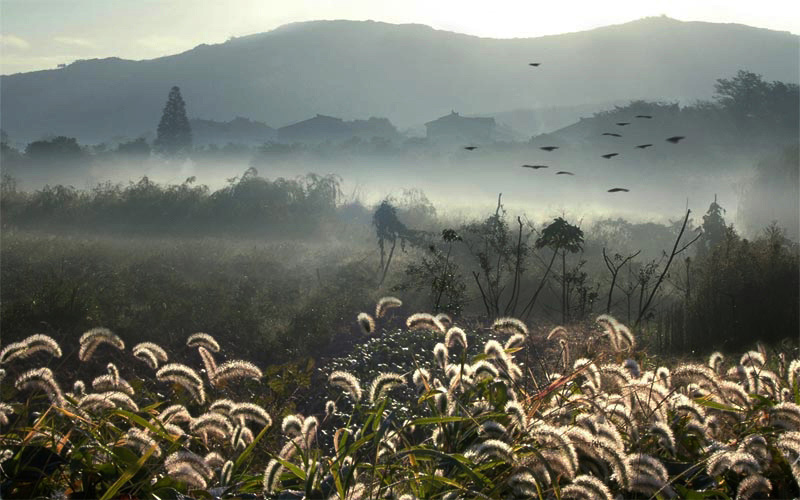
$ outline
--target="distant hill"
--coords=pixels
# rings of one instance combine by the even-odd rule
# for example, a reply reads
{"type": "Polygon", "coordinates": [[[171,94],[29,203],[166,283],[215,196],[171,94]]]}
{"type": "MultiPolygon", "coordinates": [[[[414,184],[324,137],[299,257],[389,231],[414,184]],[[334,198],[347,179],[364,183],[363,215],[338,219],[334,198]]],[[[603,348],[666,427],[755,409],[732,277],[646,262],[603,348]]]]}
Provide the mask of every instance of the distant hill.
{"type": "Polygon", "coordinates": [[[201,119],[191,119],[190,123],[194,146],[211,144],[224,145],[230,143],[252,145],[258,145],[276,138],[276,130],[262,122],[254,121],[242,117],[238,117],[230,121],[223,122],[201,119]]]}
{"type": "Polygon", "coordinates": [[[780,109],[764,109],[761,115],[738,119],[736,114],[723,107],[704,104],[682,107],[674,103],[660,103],[637,101],[598,113],[555,131],[533,137],[530,142],[534,147],[559,146],[561,155],[568,155],[571,160],[612,167],[630,167],[634,170],[665,167],[687,169],[700,172],[724,168],[734,161],[749,163],[765,155],[798,143],[800,114],[796,87],[792,98],[788,98],[780,109]],[[677,145],[666,140],[671,137],[683,137],[677,145]],[[617,155],[606,159],[602,155],[615,154],[617,155]]]}
{"type": "Polygon", "coordinates": [[[616,105],[623,106],[631,100],[620,100],[612,102],[600,102],[588,104],[556,106],[549,107],[507,110],[474,114],[477,116],[493,116],[500,125],[509,127],[513,132],[518,140],[526,140],[533,136],[557,130],[578,121],[582,118],[591,116],[595,113],[612,108],[616,105]]]}
{"type": "Polygon", "coordinates": [[[370,21],[320,21],[290,24],[266,33],[237,38],[218,45],[201,45],[187,52],[151,60],[133,61],[114,58],[76,62],[63,68],[0,77],[3,128],[13,140],[28,141],[48,134],[75,136],[82,142],[98,142],[114,135],[135,137],[156,128],[170,86],[180,85],[190,115],[224,122],[240,115],[280,127],[320,113],[350,119],[365,116],[385,116],[401,127],[415,126],[457,109],[465,115],[483,114],[488,110],[507,110],[645,99],[678,99],[689,101],[710,97],[713,82],[744,68],[764,75],[765,79],[798,82],[800,38],[796,35],[739,25],[679,21],[659,16],[588,31],[536,38],[490,39],[437,30],[421,25],[395,25],[370,21]],[[527,65],[531,60],[542,63],[537,69],[527,65]]]}

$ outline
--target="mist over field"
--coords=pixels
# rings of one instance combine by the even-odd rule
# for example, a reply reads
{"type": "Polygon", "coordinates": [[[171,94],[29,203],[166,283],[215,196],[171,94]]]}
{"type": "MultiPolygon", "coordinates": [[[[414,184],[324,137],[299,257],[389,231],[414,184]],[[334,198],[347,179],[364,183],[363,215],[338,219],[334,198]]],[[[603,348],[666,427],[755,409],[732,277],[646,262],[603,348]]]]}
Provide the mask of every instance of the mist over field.
{"type": "MultiPolygon", "coordinates": [[[[105,181],[125,182],[146,176],[159,182],[178,183],[191,176],[215,190],[253,165],[266,178],[333,173],[340,176],[345,194],[370,205],[403,189],[421,189],[440,211],[476,215],[476,207],[489,208],[501,191],[510,205],[532,217],[568,212],[581,219],[601,216],[666,219],[688,206],[699,210],[716,195],[726,204],[729,218],[744,228],[747,218],[741,214],[759,162],[796,142],[797,105],[778,88],[769,102],[756,103],[758,89],[742,86],[738,112],[752,117],[749,124],[730,119],[706,105],[727,97],[715,93],[716,80],[733,78],[740,69],[789,85],[798,83],[798,36],[740,25],[675,21],[665,17],[653,17],[619,25],[541,38],[498,40],[474,37],[412,25],[341,21],[300,23],[154,60],[128,61],[113,58],[79,61],[59,69],[2,76],[3,124],[7,144],[23,153],[27,144],[43,137],[68,136],[96,152],[90,164],[75,168],[18,168],[7,158],[6,167],[28,190],[59,182],[86,189],[105,181]],[[179,85],[194,132],[194,154],[169,164],[107,153],[140,137],[152,143],[166,88],[179,85]],[[428,133],[426,124],[453,113],[463,118],[484,117],[495,120],[488,131],[469,131],[468,120],[449,131],[428,133]],[[521,164],[552,164],[550,171],[524,171],[521,164]],[[619,186],[631,189],[624,197],[607,195],[606,189],[619,186]],[[638,111],[654,109],[655,119],[634,119],[638,111]],[[552,177],[553,170],[574,171],[576,178],[552,177]],[[678,146],[663,141],[675,134],[688,137],[678,146]],[[562,148],[551,154],[537,148],[551,143],[562,148]],[[471,153],[461,148],[474,142],[481,147],[471,153]],[[619,156],[606,161],[600,155],[617,152],[619,156]],[[635,149],[642,143],[655,143],[651,149],[635,149]],[[617,121],[633,121],[627,128],[614,125],[617,121]],[[752,106],[773,106],[753,113],[752,106]],[[625,132],[621,138],[600,134],[625,132]],[[532,57],[542,66],[528,66],[532,57]]],[[[771,217],[780,220],[785,215],[768,208],[771,217]]],[[[782,225],[794,230],[791,217],[782,225]]]]}
{"type": "MultiPolygon", "coordinates": [[[[793,498],[800,491],[800,36],[741,24],[678,21],[662,15],[589,30],[532,38],[484,38],[412,24],[341,20],[301,22],[153,59],[77,59],[48,69],[0,75],[0,498],[322,498],[462,499],[793,498]]],[[[17,33],[4,32],[0,42],[18,66],[37,48],[17,33]]],[[[52,40],[88,51],[98,47],[89,39],[55,35],[52,40]]]]}

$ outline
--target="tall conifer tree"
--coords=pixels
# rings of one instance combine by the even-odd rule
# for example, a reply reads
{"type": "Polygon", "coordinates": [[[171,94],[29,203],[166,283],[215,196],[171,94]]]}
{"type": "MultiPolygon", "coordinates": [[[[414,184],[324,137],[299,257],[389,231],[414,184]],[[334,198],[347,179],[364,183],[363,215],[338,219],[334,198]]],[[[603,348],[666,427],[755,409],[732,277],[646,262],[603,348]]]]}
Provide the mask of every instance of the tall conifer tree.
{"type": "Polygon", "coordinates": [[[180,93],[179,87],[173,86],[170,92],[157,129],[157,137],[154,143],[154,149],[159,152],[167,156],[174,156],[183,153],[188,153],[191,148],[192,142],[191,130],[185,108],[185,103],[180,93]]]}

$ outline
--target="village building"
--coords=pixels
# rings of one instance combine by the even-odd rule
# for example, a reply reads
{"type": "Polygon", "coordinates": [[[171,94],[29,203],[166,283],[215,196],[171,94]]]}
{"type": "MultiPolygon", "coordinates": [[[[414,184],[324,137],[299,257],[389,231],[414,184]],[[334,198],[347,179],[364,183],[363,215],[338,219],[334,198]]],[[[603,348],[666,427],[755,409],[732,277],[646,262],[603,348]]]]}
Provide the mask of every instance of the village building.
{"type": "Polygon", "coordinates": [[[277,136],[280,142],[291,143],[313,143],[336,142],[347,140],[353,135],[350,127],[346,125],[342,119],[325,115],[317,114],[315,117],[283,127],[279,128],[277,136]]]}
{"type": "Polygon", "coordinates": [[[490,143],[496,139],[497,125],[493,117],[465,117],[452,110],[450,114],[426,123],[426,135],[429,140],[440,143],[477,144],[490,143]]]}
{"type": "Polygon", "coordinates": [[[364,140],[369,140],[375,137],[392,140],[400,139],[400,135],[392,123],[387,118],[377,118],[373,117],[366,120],[345,121],[340,118],[318,114],[313,118],[309,119],[280,128],[277,132],[277,137],[280,142],[289,143],[305,143],[316,144],[328,142],[339,143],[357,137],[364,140]]]}

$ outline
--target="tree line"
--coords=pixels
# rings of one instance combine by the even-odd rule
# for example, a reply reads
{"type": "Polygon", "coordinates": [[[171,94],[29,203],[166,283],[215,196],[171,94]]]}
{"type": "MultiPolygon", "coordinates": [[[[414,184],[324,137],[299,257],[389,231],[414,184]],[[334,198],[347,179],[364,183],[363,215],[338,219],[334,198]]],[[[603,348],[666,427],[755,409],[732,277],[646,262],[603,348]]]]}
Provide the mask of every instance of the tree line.
{"type": "Polygon", "coordinates": [[[48,186],[32,192],[19,191],[14,177],[3,175],[0,208],[3,213],[2,223],[4,228],[43,228],[61,231],[80,230],[141,234],[188,234],[199,235],[232,233],[263,234],[281,231],[296,235],[308,233],[330,221],[340,195],[339,179],[334,175],[323,176],[312,174],[294,179],[279,178],[272,180],[259,176],[256,169],[250,168],[242,175],[228,180],[228,185],[213,192],[205,185],[197,185],[194,177],[187,178],[183,183],[163,185],[144,177],[128,184],[103,183],[87,191],[64,185],[48,186]]]}

